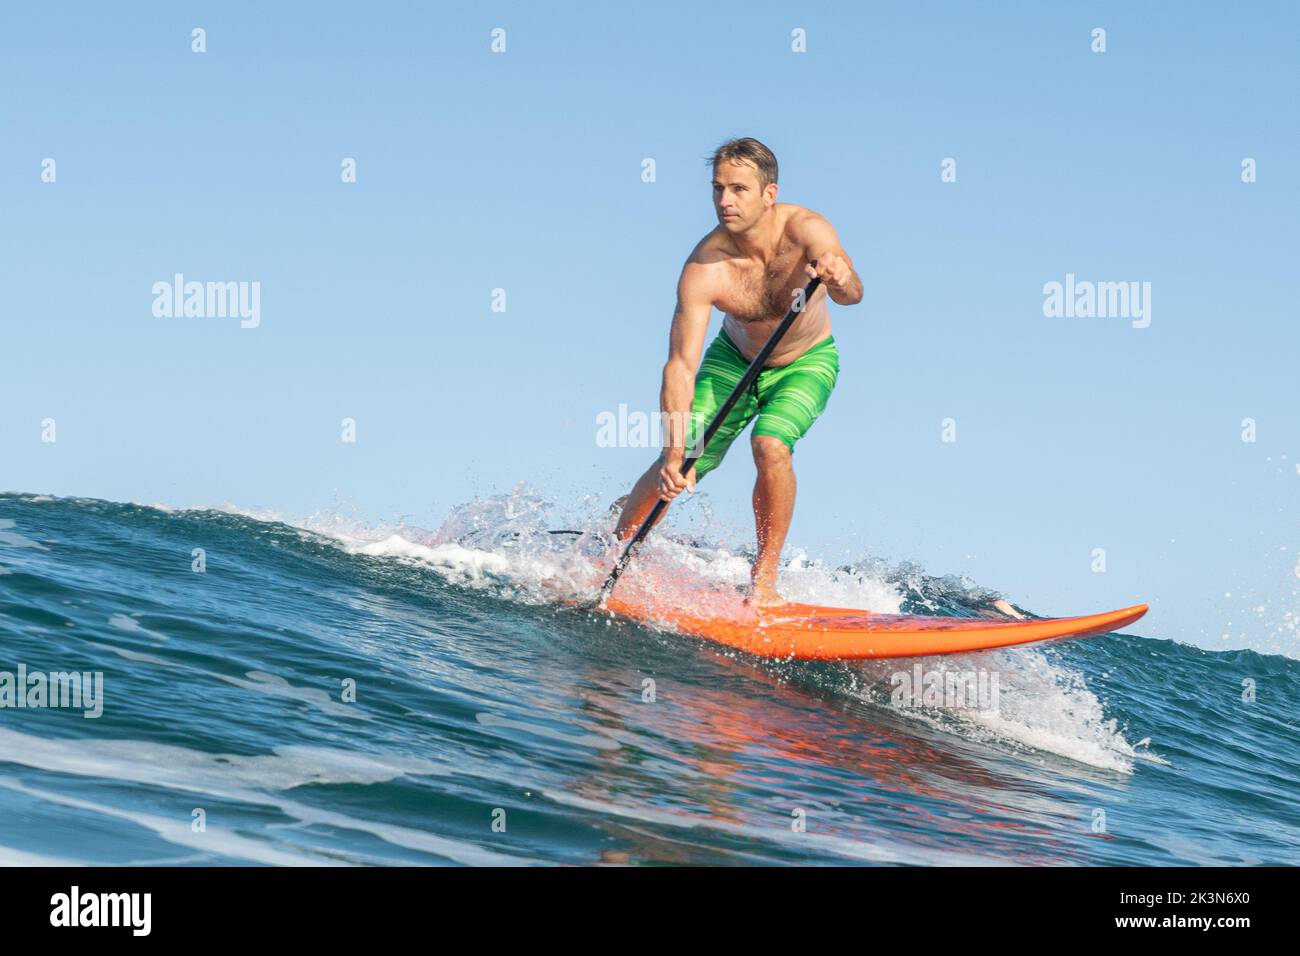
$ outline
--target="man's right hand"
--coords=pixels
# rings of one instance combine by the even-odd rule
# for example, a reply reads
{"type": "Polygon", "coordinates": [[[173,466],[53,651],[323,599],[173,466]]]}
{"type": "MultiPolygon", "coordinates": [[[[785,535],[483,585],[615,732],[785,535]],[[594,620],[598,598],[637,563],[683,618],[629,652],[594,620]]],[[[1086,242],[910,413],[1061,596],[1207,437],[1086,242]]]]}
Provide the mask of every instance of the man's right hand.
{"type": "Polygon", "coordinates": [[[665,501],[670,501],[684,490],[694,493],[696,480],[696,469],[693,465],[687,474],[683,475],[680,470],[684,460],[684,448],[666,451],[663,465],[660,470],[659,497],[665,501]]]}

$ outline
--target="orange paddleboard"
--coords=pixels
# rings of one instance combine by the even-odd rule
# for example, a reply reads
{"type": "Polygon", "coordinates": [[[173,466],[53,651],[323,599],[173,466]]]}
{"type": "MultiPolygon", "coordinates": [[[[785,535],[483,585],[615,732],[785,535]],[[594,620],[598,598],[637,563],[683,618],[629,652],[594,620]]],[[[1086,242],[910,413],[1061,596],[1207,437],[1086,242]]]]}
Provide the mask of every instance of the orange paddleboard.
{"type": "Polygon", "coordinates": [[[1141,618],[1149,608],[1146,604],[1089,616],[1025,621],[881,614],[868,611],[790,603],[756,612],[746,610],[746,619],[734,619],[680,607],[630,602],[611,595],[605,609],[633,621],[660,625],[684,634],[700,637],[766,658],[813,660],[887,658],[969,652],[1057,639],[1088,637],[1112,632],[1141,618]]]}

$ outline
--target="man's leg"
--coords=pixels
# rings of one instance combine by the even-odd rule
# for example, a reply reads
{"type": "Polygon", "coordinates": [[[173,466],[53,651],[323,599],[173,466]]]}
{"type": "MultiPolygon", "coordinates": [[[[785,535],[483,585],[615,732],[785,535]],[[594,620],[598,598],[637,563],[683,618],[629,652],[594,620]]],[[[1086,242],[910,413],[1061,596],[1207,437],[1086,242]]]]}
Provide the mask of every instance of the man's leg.
{"type": "Polygon", "coordinates": [[[758,554],[752,573],[754,602],[760,605],[782,603],[776,585],[780,555],[791,523],[796,493],[796,482],[792,464],[792,449],[822,413],[838,377],[838,355],[833,338],[829,337],[786,366],[764,371],[758,379],[759,410],[751,441],[758,473],[753,495],[758,547],[758,554]]]}
{"type": "MultiPolygon", "coordinates": [[[[662,466],[662,459],[656,459],[637,481],[629,494],[622,499],[622,510],[616,529],[617,536],[622,540],[631,537],[648,515],[659,495],[659,473],[662,466]]],[[[660,521],[666,512],[661,512],[660,521]]]]}
{"type": "Polygon", "coordinates": [[[752,587],[752,601],[760,606],[784,603],[776,588],[780,556],[792,519],[797,487],[790,450],[784,441],[769,435],[753,435],[751,441],[757,473],[752,499],[757,533],[758,554],[751,573],[752,587]]]}
{"type": "MultiPolygon", "coordinates": [[[[748,363],[725,336],[718,336],[706,351],[697,377],[691,412],[687,424],[686,449],[693,449],[697,434],[707,426],[743,375],[748,363]]],[[[662,456],[653,462],[624,499],[616,533],[620,539],[630,538],[645,520],[659,496],[660,473],[663,463],[662,456]]],[[[757,401],[752,395],[746,395],[739,400],[712,438],[703,456],[695,465],[696,483],[720,463],[734,439],[746,428],[757,410],[757,401]]]]}

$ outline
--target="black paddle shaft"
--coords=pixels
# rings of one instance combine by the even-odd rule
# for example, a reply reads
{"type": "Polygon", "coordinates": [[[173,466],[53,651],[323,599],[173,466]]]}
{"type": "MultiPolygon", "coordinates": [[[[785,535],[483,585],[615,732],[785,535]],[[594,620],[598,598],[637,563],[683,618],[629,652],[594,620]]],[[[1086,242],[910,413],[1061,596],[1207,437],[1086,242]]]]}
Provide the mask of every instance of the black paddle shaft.
{"type": "MultiPolygon", "coordinates": [[[[814,277],[806,285],[801,298],[797,300],[752,361],[741,379],[728,397],[693,448],[690,455],[684,459],[680,472],[684,477],[702,456],[709,443],[735,405],[756,380],[769,356],[793,323],[802,312],[821,283],[821,278],[814,277]]],[[[633,555],[634,550],[646,536],[669,502],[660,498],[639,528],[602,586],[599,603],[604,603],[633,555]]],[[[814,259],[811,264],[815,268],[818,261],[814,259]]]]}

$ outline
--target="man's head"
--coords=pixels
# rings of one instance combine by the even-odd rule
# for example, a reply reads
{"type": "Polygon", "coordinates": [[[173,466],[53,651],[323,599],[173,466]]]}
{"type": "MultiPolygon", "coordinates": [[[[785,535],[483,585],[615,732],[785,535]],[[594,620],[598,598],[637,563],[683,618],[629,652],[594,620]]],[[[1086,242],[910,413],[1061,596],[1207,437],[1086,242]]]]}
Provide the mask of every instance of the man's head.
{"type": "Polygon", "coordinates": [[[747,137],[728,141],[718,148],[710,159],[713,170],[713,199],[719,222],[730,232],[741,232],[751,228],[776,202],[778,167],[776,158],[768,148],[755,139],[747,137]]]}

